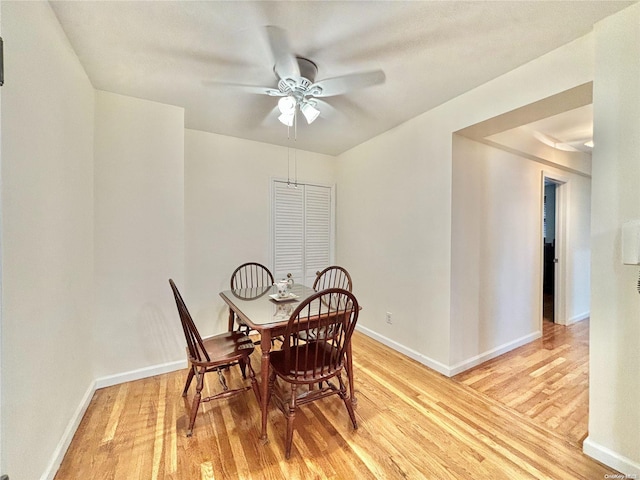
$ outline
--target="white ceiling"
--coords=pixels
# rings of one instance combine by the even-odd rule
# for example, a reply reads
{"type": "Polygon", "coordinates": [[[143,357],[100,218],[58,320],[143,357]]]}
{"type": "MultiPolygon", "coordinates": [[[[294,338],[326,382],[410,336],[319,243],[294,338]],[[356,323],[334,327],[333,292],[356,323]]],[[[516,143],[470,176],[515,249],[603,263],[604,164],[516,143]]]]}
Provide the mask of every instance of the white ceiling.
{"type": "Polygon", "coordinates": [[[588,153],[592,150],[591,146],[585,145],[588,141],[593,141],[593,108],[591,104],[528,124],[526,127],[536,139],[544,143],[557,149],[568,151],[580,151],[588,153]]]}
{"type": "MultiPolygon", "coordinates": [[[[589,32],[595,22],[635,2],[625,1],[470,1],[281,1],[128,2],[51,1],[52,7],[91,81],[97,89],[184,107],[187,128],[282,145],[287,145],[287,128],[279,123],[273,111],[277,98],[249,93],[224,83],[275,87],[277,83],[264,25],[276,25],[286,30],[295,54],[312,60],[318,67],[317,80],[363,71],[381,69],[386,73],[386,83],[326,99],[336,111],[321,107],[321,117],[309,126],[299,121],[296,148],[335,155],[589,32]]],[[[558,138],[560,126],[540,126],[547,135],[558,138]]]]}

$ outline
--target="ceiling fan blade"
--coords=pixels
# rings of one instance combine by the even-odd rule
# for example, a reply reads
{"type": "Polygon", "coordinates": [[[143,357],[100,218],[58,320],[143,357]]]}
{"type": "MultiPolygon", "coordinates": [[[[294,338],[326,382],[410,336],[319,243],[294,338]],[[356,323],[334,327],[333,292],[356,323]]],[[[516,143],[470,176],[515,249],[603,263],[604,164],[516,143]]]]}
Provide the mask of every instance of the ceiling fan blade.
{"type": "Polygon", "coordinates": [[[282,126],[278,122],[278,116],[281,114],[277,106],[275,106],[265,115],[260,124],[261,127],[265,127],[282,126]]]}
{"type": "Polygon", "coordinates": [[[297,60],[290,47],[287,36],[286,31],[276,26],[265,26],[270,47],[275,63],[274,70],[280,79],[291,78],[296,78],[300,77],[300,72],[297,60]]]}
{"type": "Polygon", "coordinates": [[[208,86],[212,86],[214,87],[219,86],[227,88],[231,88],[241,90],[248,93],[261,94],[272,96],[282,96],[286,95],[276,88],[267,87],[241,84],[230,83],[226,82],[208,81],[203,81],[203,85],[208,86]]]}
{"type": "Polygon", "coordinates": [[[382,69],[373,71],[351,74],[322,80],[314,84],[309,88],[310,94],[316,97],[325,97],[339,95],[346,93],[351,90],[363,88],[383,83],[386,78],[382,69]]]}
{"type": "Polygon", "coordinates": [[[331,105],[328,102],[318,99],[314,101],[317,103],[317,107],[320,111],[320,118],[330,119],[341,118],[345,116],[331,105]]]}

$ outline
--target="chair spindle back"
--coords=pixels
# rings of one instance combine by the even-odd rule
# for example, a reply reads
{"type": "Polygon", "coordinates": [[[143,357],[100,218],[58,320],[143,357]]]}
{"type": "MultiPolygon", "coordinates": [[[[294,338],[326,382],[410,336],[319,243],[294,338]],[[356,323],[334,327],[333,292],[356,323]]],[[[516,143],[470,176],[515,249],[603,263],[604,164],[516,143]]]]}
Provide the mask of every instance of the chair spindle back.
{"type": "Polygon", "coordinates": [[[196,362],[211,361],[209,355],[204,347],[202,339],[196,327],[181,295],[172,279],[170,279],[169,282],[173,292],[179,314],[187,345],[187,347],[191,360],[196,362]]]}
{"type": "Polygon", "coordinates": [[[316,273],[316,278],[313,285],[313,288],[316,292],[330,288],[338,288],[346,290],[350,292],[352,291],[352,283],[350,275],[347,270],[339,266],[330,266],[316,273]]]}
{"type": "Polygon", "coordinates": [[[274,279],[272,274],[268,268],[261,264],[253,262],[248,262],[238,267],[233,273],[231,277],[230,284],[232,290],[237,289],[272,286],[274,282],[274,279]]]}
{"type": "Polygon", "coordinates": [[[325,377],[329,377],[344,366],[345,351],[355,327],[358,318],[359,308],[356,298],[347,289],[329,288],[314,294],[301,303],[292,314],[287,325],[283,347],[284,353],[285,368],[299,383],[315,383],[325,377]]]}

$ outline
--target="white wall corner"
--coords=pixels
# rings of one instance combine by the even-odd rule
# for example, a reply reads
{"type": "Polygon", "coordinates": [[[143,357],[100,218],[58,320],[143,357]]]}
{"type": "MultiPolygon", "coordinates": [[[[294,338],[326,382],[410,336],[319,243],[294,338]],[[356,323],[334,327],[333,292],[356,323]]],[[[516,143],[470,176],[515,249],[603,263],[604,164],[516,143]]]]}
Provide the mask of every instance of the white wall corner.
{"type": "Polygon", "coordinates": [[[543,332],[538,331],[519,338],[488,351],[458,363],[452,366],[448,366],[436,360],[430,358],[420,353],[382,335],[364,326],[357,325],[355,329],[366,335],[436,371],[448,377],[452,377],[469,369],[533,341],[541,337],[543,332]]]}
{"type": "Polygon", "coordinates": [[[567,325],[570,325],[587,319],[590,318],[590,311],[587,311],[580,314],[574,316],[568,319],[567,325]]]}
{"type": "Polygon", "coordinates": [[[112,375],[101,377],[95,380],[96,389],[102,388],[142,379],[175,371],[187,368],[187,360],[180,360],[151,366],[130,371],[112,375]]]}
{"type": "MultiPolygon", "coordinates": [[[[590,457],[620,472],[626,476],[626,478],[640,478],[640,464],[628,458],[593,441],[591,437],[587,437],[583,444],[583,452],[590,457]]],[[[617,477],[611,476],[610,478],[619,478],[617,477]]]]}
{"type": "Polygon", "coordinates": [[[449,367],[451,374],[448,376],[454,376],[467,370],[519,347],[531,342],[541,337],[543,332],[537,331],[514,340],[482,353],[449,367]]]}
{"type": "Polygon", "coordinates": [[[53,480],[63,460],[68,448],[83,417],[90,404],[97,387],[95,381],[92,381],[84,394],[78,407],[71,418],[59,442],[54,451],[50,461],[41,477],[41,480],[53,480]]]}
{"type": "Polygon", "coordinates": [[[355,329],[374,339],[398,352],[403,354],[436,371],[448,377],[452,376],[450,369],[445,365],[420,353],[382,335],[361,325],[357,325],[355,329]]]}

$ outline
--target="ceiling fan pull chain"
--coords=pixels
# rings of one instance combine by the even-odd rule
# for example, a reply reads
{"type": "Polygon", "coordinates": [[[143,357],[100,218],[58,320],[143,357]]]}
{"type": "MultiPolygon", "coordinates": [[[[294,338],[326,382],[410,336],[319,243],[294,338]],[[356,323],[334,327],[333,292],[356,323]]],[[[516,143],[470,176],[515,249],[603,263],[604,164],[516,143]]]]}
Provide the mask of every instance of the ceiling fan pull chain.
{"type": "Polygon", "coordinates": [[[294,180],[296,189],[298,188],[297,165],[297,110],[295,110],[294,113],[294,174],[295,178],[294,180]]]}
{"type": "Polygon", "coordinates": [[[290,128],[291,127],[287,126],[287,186],[291,188],[290,175],[290,128]]]}

